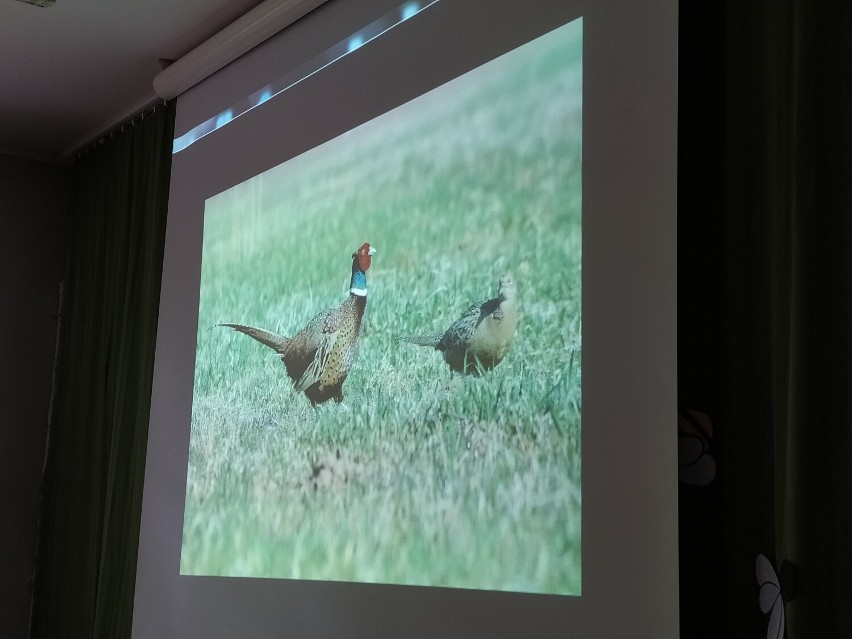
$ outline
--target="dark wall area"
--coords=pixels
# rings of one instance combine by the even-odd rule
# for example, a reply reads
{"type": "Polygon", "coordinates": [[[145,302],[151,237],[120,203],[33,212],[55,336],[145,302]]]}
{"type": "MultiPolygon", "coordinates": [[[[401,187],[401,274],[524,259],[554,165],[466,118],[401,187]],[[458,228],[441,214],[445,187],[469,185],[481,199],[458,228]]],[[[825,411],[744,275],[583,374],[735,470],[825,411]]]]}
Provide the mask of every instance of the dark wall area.
{"type": "Polygon", "coordinates": [[[0,543],[3,559],[0,563],[0,636],[11,639],[23,639],[27,634],[37,519],[39,485],[43,461],[55,344],[59,290],[65,267],[68,226],[73,196],[72,170],[0,155],[0,322],[0,513],[0,543]]]}

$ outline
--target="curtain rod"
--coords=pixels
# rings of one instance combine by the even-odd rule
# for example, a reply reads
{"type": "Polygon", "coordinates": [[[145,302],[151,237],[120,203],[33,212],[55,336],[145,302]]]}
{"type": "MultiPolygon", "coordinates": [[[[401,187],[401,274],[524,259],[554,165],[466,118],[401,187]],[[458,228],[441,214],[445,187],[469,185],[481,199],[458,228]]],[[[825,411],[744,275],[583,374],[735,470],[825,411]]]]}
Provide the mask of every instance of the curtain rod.
{"type": "Polygon", "coordinates": [[[115,135],[123,133],[126,128],[134,126],[136,122],[144,120],[146,115],[156,113],[158,108],[166,106],[168,101],[164,99],[158,99],[156,102],[150,105],[120,124],[115,126],[106,132],[98,136],[80,149],[75,155],[74,160],[76,162],[81,160],[95,149],[109,140],[113,139],[115,135]]]}

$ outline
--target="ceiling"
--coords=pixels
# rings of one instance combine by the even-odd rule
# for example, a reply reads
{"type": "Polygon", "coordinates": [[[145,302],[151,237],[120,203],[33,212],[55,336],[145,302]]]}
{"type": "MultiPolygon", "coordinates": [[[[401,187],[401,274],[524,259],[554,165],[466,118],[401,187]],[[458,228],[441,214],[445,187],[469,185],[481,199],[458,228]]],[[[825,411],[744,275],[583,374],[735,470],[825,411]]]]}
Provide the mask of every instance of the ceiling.
{"type": "Polygon", "coordinates": [[[0,0],[0,153],[59,164],[69,163],[79,149],[157,101],[151,82],[161,68],[157,59],[178,59],[258,4],[260,0],[57,0],[54,5],[42,8],[14,0],[0,0]]]}

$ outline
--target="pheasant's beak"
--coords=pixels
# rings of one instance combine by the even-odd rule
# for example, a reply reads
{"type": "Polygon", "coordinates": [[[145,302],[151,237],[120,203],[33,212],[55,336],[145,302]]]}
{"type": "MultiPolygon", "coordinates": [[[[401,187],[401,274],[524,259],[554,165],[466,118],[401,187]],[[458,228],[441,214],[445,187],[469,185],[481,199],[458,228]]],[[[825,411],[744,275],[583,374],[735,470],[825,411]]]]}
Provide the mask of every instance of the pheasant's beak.
{"type": "Polygon", "coordinates": [[[376,253],[376,248],[371,246],[368,252],[368,255],[372,256],[373,255],[376,253]]]}

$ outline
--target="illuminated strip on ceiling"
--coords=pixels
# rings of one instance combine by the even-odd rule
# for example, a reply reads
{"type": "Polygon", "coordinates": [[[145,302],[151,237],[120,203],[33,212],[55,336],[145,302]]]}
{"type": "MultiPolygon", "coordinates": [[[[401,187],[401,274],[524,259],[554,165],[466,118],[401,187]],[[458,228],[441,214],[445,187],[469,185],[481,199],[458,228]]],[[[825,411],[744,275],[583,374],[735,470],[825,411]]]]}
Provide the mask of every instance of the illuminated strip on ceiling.
{"type": "Polygon", "coordinates": [[[438,2],[440,0],[410,0],[401,5],[323,52],[312,59],[243,99],[217,115],[196,126],[184,134],[174,139],[173,154],[178,153],[204,137],[225,126],[234,120],[293,87],[365,45],[438,2]]]}

